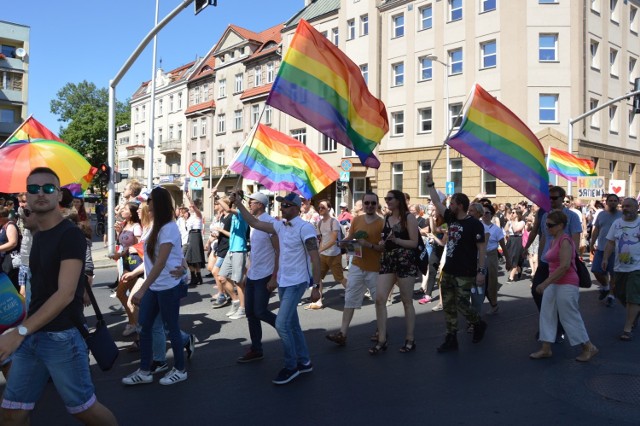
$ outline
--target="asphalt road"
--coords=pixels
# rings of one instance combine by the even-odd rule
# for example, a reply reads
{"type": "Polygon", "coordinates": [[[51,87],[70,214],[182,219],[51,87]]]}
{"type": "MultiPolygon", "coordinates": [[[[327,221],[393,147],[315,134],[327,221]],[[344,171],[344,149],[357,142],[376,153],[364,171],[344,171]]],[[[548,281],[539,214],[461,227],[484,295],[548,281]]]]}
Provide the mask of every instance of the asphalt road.
{"type": "MultiPolygon", "coordinates": [[[[401,302],[389,307],[389,350],[376,356],[368,355],[369,337],[375,329],[375,313],[371,302],[356,312],[346,347],[339,347],[325,339],[325,334],[339,328],[343,299],[338,285],[325,292],[325,309],[318,311],[298,310],[311,352],[315,370],[282,387],[270,383],[282,366],[282,348],[274,329],[264,326],[264,360],[249,364],[237,364],[236,359],[248,348],[247,320],[229,320],[224,315],[225,309],[213,310],[210,306],[210,284],[190,290],[181,310],[181,327],[197,337],[196,353],[188,366],[188,381],[167,387],[155,383],[128,388],[120,384],[121,378],[138,367],[138,355],[123,350],[133,339],[120,337],[126,323],[116,299],[110,298],[106,285],[115,279],[115,267],[97,271],[96,294],[113,334],[122,350],[113,370],[105,373],[92,365],[93,376],[99,400],[113,410],[121,425],[207,425],[211,424],[322,425],[368,424],[517,425],[561,424],[604,425],[638,424],[640,417],[640,336],[630,343],[617,340],[624,322],[624,309],[618,304],[609,309],[599,302],[595,288],[581,292],[581,308],[590,337],[601,351],[590,363],[580,364],[573,360],[580,350],[566,343],[553,345],[554,358],[534,361],[527,354],[536,350],[537,311],[530,297],[528,279],[505,285],[500,290],[500,312],[485,318],[489,325],[484,341],[472,345],[470,333],[459,332],[460,350],[454,353],[438,354],[435,348],[442,342],[445,333],[443,313],[430,311],[435,304],[421,305],[416,302],[416,351],[406,354],[397,352],[403,343],[404,323],[401,302]]],[[[66,412],[53,386],[49,385],[33,413],[32,425],[71,425],[78,424],[66,412]]],[[[277,296],[273,296],[270,307],[277,310],[277,296]]],[[[93,316],[88,314],[89,324],[94,322],[93,316]]]]}

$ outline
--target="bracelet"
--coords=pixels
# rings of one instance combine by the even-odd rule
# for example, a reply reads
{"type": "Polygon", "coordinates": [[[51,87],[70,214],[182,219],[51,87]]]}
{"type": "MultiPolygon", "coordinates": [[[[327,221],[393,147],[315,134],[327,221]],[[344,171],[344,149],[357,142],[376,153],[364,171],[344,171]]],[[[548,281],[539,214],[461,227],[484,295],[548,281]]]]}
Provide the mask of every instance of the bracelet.
{"type": "Polygon", "coordinates": [[[427,187],[431,187],[430,188],[434,187],[435,184],[433,182],[429,184],[428,182],[427,187]]]}

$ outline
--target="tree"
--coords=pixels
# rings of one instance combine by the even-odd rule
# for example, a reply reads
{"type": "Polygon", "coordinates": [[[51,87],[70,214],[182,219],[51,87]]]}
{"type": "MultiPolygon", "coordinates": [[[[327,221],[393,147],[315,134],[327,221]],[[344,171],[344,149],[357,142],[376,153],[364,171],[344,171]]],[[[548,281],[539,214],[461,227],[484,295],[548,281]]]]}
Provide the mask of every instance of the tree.
{"type": "MultiPolygon", "coordinates": [[[[50,102],[51,112],[59,116],[59,121],[66,123],[66,127],[62,127],[59,134],[64,141],[85,156],[94,167],[106,161],[108,147],[106,141],[108,137],[108,90],[104,88],[98,89],[94,84],[85,80],[77,84],[68,83],[58,91],[56,98],[50,102]]],[[[116,102],[116,126],[130,123],[130,107],[128,102],[116,102]]]]}

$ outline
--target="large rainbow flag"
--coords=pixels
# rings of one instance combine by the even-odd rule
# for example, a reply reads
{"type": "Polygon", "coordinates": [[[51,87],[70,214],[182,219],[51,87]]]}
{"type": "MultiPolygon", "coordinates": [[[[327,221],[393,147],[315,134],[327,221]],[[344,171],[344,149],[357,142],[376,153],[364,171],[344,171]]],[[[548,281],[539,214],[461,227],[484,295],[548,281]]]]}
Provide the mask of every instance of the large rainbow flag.
{"type": "Polygon", "coordinates": [[[336,170],[325,162],[316,154],[299,141],[259,123],[252,141],[247,143],[230,167],[230,169],[240,174],[245,178],[257,181],[272,191],[286,190],[300,194],[306,198],[310,198],[336,180],[339,176],[336,170]]]}
{"type": "Polygon", "coordinates": [[[385,104],[370,93],[359,67],[325,37],[304,20],[300,20],[296,31],[282,63],[266,103],[306,123],[355,152],[365,166],[377,168],[381,165],[373,152],[389,128],[385,104]]]}
{"type": "Polygon", "coordinates": [[[565,151],[550,147],[548,153],[548,157],[547,169],[551,172],[563,177],[570,181],[577,181],[577,178],[583,176],[596,176],[595,165],[593,161],[577,157],[565,151]]]}
{"type": "Polygon", "coordinates": [[[550,209],[549,189],[549,177],[545,162],[545,155],[542,146],[536,136],[514,113],[483,89],[480,85],[476,84],[472,91],[463,115],[461,129],[446,142],[452,147],[486,171],[527,197],[533,202],[546,210],[550,209]]]}
{"type": "Polygon", "coordinates": [[[46,127],[30,115],[6,141],[7,144],[23,140],[31,140],[40,139],[53,140],[63,142],[59,137],[52,132],[46,127]]]}

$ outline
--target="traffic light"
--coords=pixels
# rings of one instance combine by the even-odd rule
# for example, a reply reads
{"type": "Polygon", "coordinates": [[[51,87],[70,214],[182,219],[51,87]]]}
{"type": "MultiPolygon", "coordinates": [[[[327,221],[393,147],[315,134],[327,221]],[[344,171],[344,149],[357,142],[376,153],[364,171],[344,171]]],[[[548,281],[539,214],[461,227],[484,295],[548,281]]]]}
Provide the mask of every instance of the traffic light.
{"type": "Polygon", "coordinates": [[[111,180],[111,169],[108,165],[103,163],[99,166],[98,170],[99,176],[99,182],[103,185],[108,185],[111,180]]]}
{"type": "Polygon", "coordinates": [[[217,0],[195,0],[194,6],[195,8],[195,16],[208,6],[210,5],[215,7],[216,5],[217,7],[217,0]]]}
{"type": "MultiPolygon", "coordinates": [[[[633,110],[635,114],[636,114],[640,113],[640,94],[636,94],[633,98],[633,110]]],[[[640,78],[636,78],[634,81],[634,91],[639,91],[640,89],[640,78]]]]}

